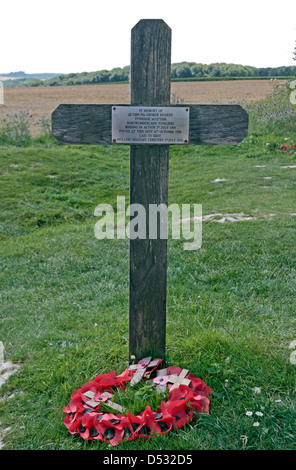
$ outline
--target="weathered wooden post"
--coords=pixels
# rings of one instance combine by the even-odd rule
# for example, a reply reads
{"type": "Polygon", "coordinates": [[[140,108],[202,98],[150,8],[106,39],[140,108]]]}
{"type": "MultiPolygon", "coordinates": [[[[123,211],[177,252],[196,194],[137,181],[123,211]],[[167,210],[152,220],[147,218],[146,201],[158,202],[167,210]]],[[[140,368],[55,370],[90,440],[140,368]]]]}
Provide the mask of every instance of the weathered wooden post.
{"type": "MultiPolygon", "coordinates": [[[[151,239],[147,238],[130,240],[130,263],[129,330],[130,352],[138,357],[150,356],[164,358],[165,352],[166,320],[167,239],[151,239]]],[[[131,38],[131,106],[162,106],[170,104],[171,62],[171,30],[162,20],[154,21],[142,20],[133,28],[131,38]]],[[[168,204],[169,145],[147,145],[132,145],[130,149],[130,204],[140,204],[144,206],[148,216],[150,204],[168,204]]],[[[149,216],[146,222],[147,234],[149,234],[149,216]]]]}
{"type": "MultiPolygon", "coordinates": [[[[134,355],[139,359],[146,356],[165,358],[166,314],[167,240],[158,235],[149,240],[149,205],[168,205],[169,145],[233,145],[242,141],[248,134],[248,115],[239,105],[194,105],[170,106],[170,74],[171,30],[162,20],[142,20],[132,29],[131,58],[131,105],[60,105],[52,114],[52,133],[61,143],[68,144],[116,145],[123,144],[130,145],[130,205],[139,204],[146,209],[146,238],[130,239],[129,333],[129,354],[134,355]]],[[[162,219],[161,224],[168,223],[162,219]]]]}

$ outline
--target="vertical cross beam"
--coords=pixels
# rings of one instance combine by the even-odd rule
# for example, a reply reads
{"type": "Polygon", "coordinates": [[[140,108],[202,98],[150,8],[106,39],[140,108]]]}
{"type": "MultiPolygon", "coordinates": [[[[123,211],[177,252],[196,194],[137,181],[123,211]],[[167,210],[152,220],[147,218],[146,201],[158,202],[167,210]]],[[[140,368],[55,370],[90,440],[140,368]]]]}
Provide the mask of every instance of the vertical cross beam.
{"type": "MultiPolygon", "coordinates": [[[[131,145],[130,152],[130,204],[141,204],[146,210],[146,239],[138,239],[130,240],[130,274],[129,297],[129,353],[139,358],[147,356],[164,358],[165,354],[166,320],[166,291],[167,239],[160,239],[159,232],[156,239],[149,239],[149,204],[163,204],[168,205],[168,183],[169,145],[131,145]]],[[[142,20],[132,29],[131,38],[131,105],[137,106],[170,105],[171,43],[171,30],[163,20],[142,20]]]]}

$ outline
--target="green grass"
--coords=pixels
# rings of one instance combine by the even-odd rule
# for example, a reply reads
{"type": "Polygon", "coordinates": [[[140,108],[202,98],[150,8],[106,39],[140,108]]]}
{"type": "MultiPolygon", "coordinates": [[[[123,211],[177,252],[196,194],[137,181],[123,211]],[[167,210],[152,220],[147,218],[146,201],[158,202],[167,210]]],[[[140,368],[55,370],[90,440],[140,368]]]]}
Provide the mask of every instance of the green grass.
{"type": "MultiPolygon", "coordinates": [[[[118,389],[113,392],[114,394],[112,400],[113,402],[118,404],[124,408],[128,412],[134,415],[137,415],[143,411],[143,403],[150,406],[151,410],[159,410],[162,401],[167,401],[169,397],[169,391],[167,387],[164,393],[159,393],[156,389],[152,381],[142,381],[132,386],[127,382],[125,390],[118,389]]],[[[102,411],[114,414],[114,410],[106,403],[102,402],[101,407],[102,411]]]]}
{"type": "MultiPolygon", "coordinates": [[[[295,151],[284,152],[278,148],[288,139],[296,142],[296,132],[266,133],[252,125],[248,138],[237,147],[170,147],[169,203],[202,203],[204,214],[243,212],[254,220],[233,223],[203,222],[203,247],[197,251],[183,251],[183,241],[168,240],[167,363],[189,369],[192,374],[201,377],[213,390],[209,415],[199,415],[185,428],[152,439],[122,442],[117,449],[191,450],[195,449],[268,450],[295,448],[295,366],[290,361],[289,343],[296,338],[295,310],[295,239],[296,217],[289,214],[295,213],[295,169],[284,169],[280,167],[296,164],[295,151]],[[215,178],[226,178],[227,182],[214,183],[215,178]],[[253,393],[256,386],[261,388],[261,394],[253,393]],[[256,411],[264,412],[262,417],[255,416],[256,411]],[[246,416],[247,411],[253,411],[253,417],[246,416]],[[259,427],[252,426],[255,421],[261,422],[259,427]]],[[[123,372],[128,354],[128,240],[97,240],[94,236],[94,208],[102,201],[116,206],[116,195],[129,196],[129,153],[126,147],[89,147],[59,146],[41,140],[28,147],[0,146],[1,208],[1,340],[5,346],[6,358],[21,365],[19,369],[0,390],[1,430],[10,427],[4,437],[5,449],[83,449],[110,449],[107,443],[96,441],[85,442],[79,437],[70,435],[63,424],[63,407],[67,405],[72,392],[97,375],[111,371],[123,372]]]]}

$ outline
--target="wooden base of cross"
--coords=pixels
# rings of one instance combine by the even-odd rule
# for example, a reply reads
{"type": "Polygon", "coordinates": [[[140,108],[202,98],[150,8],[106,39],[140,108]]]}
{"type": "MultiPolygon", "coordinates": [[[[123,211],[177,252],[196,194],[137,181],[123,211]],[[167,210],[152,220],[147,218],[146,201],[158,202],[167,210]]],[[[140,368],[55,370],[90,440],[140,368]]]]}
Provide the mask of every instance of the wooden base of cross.
{"type": "MultiPolygon", "coordinates": [[[[130,204],[140,204],[148,215],[150,205],[168,204],[169,145],[236,145],[248,135],[248,114],[238,105],[191,105],[170,106],[171,78],[171,30],[163,20],[141,20],[132,30],[131,53],[131,106],[129,111],[126,105],[108,104],[90,104],[84,105],[62,104],[52,113],[52,133],[57,140],[64,144],[73,144],[110,145],[125,144],[130,145],[130,204]]],[[[167,240],[161,238],[159,229],[156,238],[150,240],[148,234],[145,240],[139,237],[130,241],[129,335],[129,356],[134,355],[138,358],[149,355],[165,358],[166,320],[167,240]]],[[[149,234],[149,216],[145,233],[149,234]]]]}

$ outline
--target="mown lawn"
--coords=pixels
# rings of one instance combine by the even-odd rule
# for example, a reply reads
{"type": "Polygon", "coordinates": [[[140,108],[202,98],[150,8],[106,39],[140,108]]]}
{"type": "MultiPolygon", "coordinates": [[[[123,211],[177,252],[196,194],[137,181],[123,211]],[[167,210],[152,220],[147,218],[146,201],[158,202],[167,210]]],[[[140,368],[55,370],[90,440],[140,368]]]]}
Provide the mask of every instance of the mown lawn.
{"type": "MultiPolygon", "coordinates": [[[[169,203],[203,204],[203,215],[243,213],[252,220],[220,223],[216,219],[203,222],[203,245],[199,251],[183,251],[183,240],[168,241],[167,363],[189,369],[192,374],[202,378],[213,390],[209,415],[200,414],[183,429],[149,439],[121,443],[116,449],[182,450],[295,449],[295,364],[291,364],[289,344],[296,339],[295,293],[296,168],[280,168],[296,164],[295,151],[282,151],[279,146],[291,140],[296,143],[296,133],[278,136],[271,134],[251,135],[238,147],[171,147],[170,162],[169,203]],[[257,386],[262,393],[254,393],[257,386]]],[[[3,437],[6,450],[110,449],[109,444],[98,441],[84,441],[78,436],[71,436],[63,424],[63,407],[67,405],[72,392],[97,375],[112,370],[123,372],[128,354],[128,240],[97,240],[94,235],[94,208],[103,201],[115,206],[117,195],[129,197],[129,155],[127,147],[66,147],[40,144],[34,147],[0,147],[1,203],[1,340],[5,347],[5,357],[21,366],[0,390],[1,429],[10,428],[3,437]]]]}

